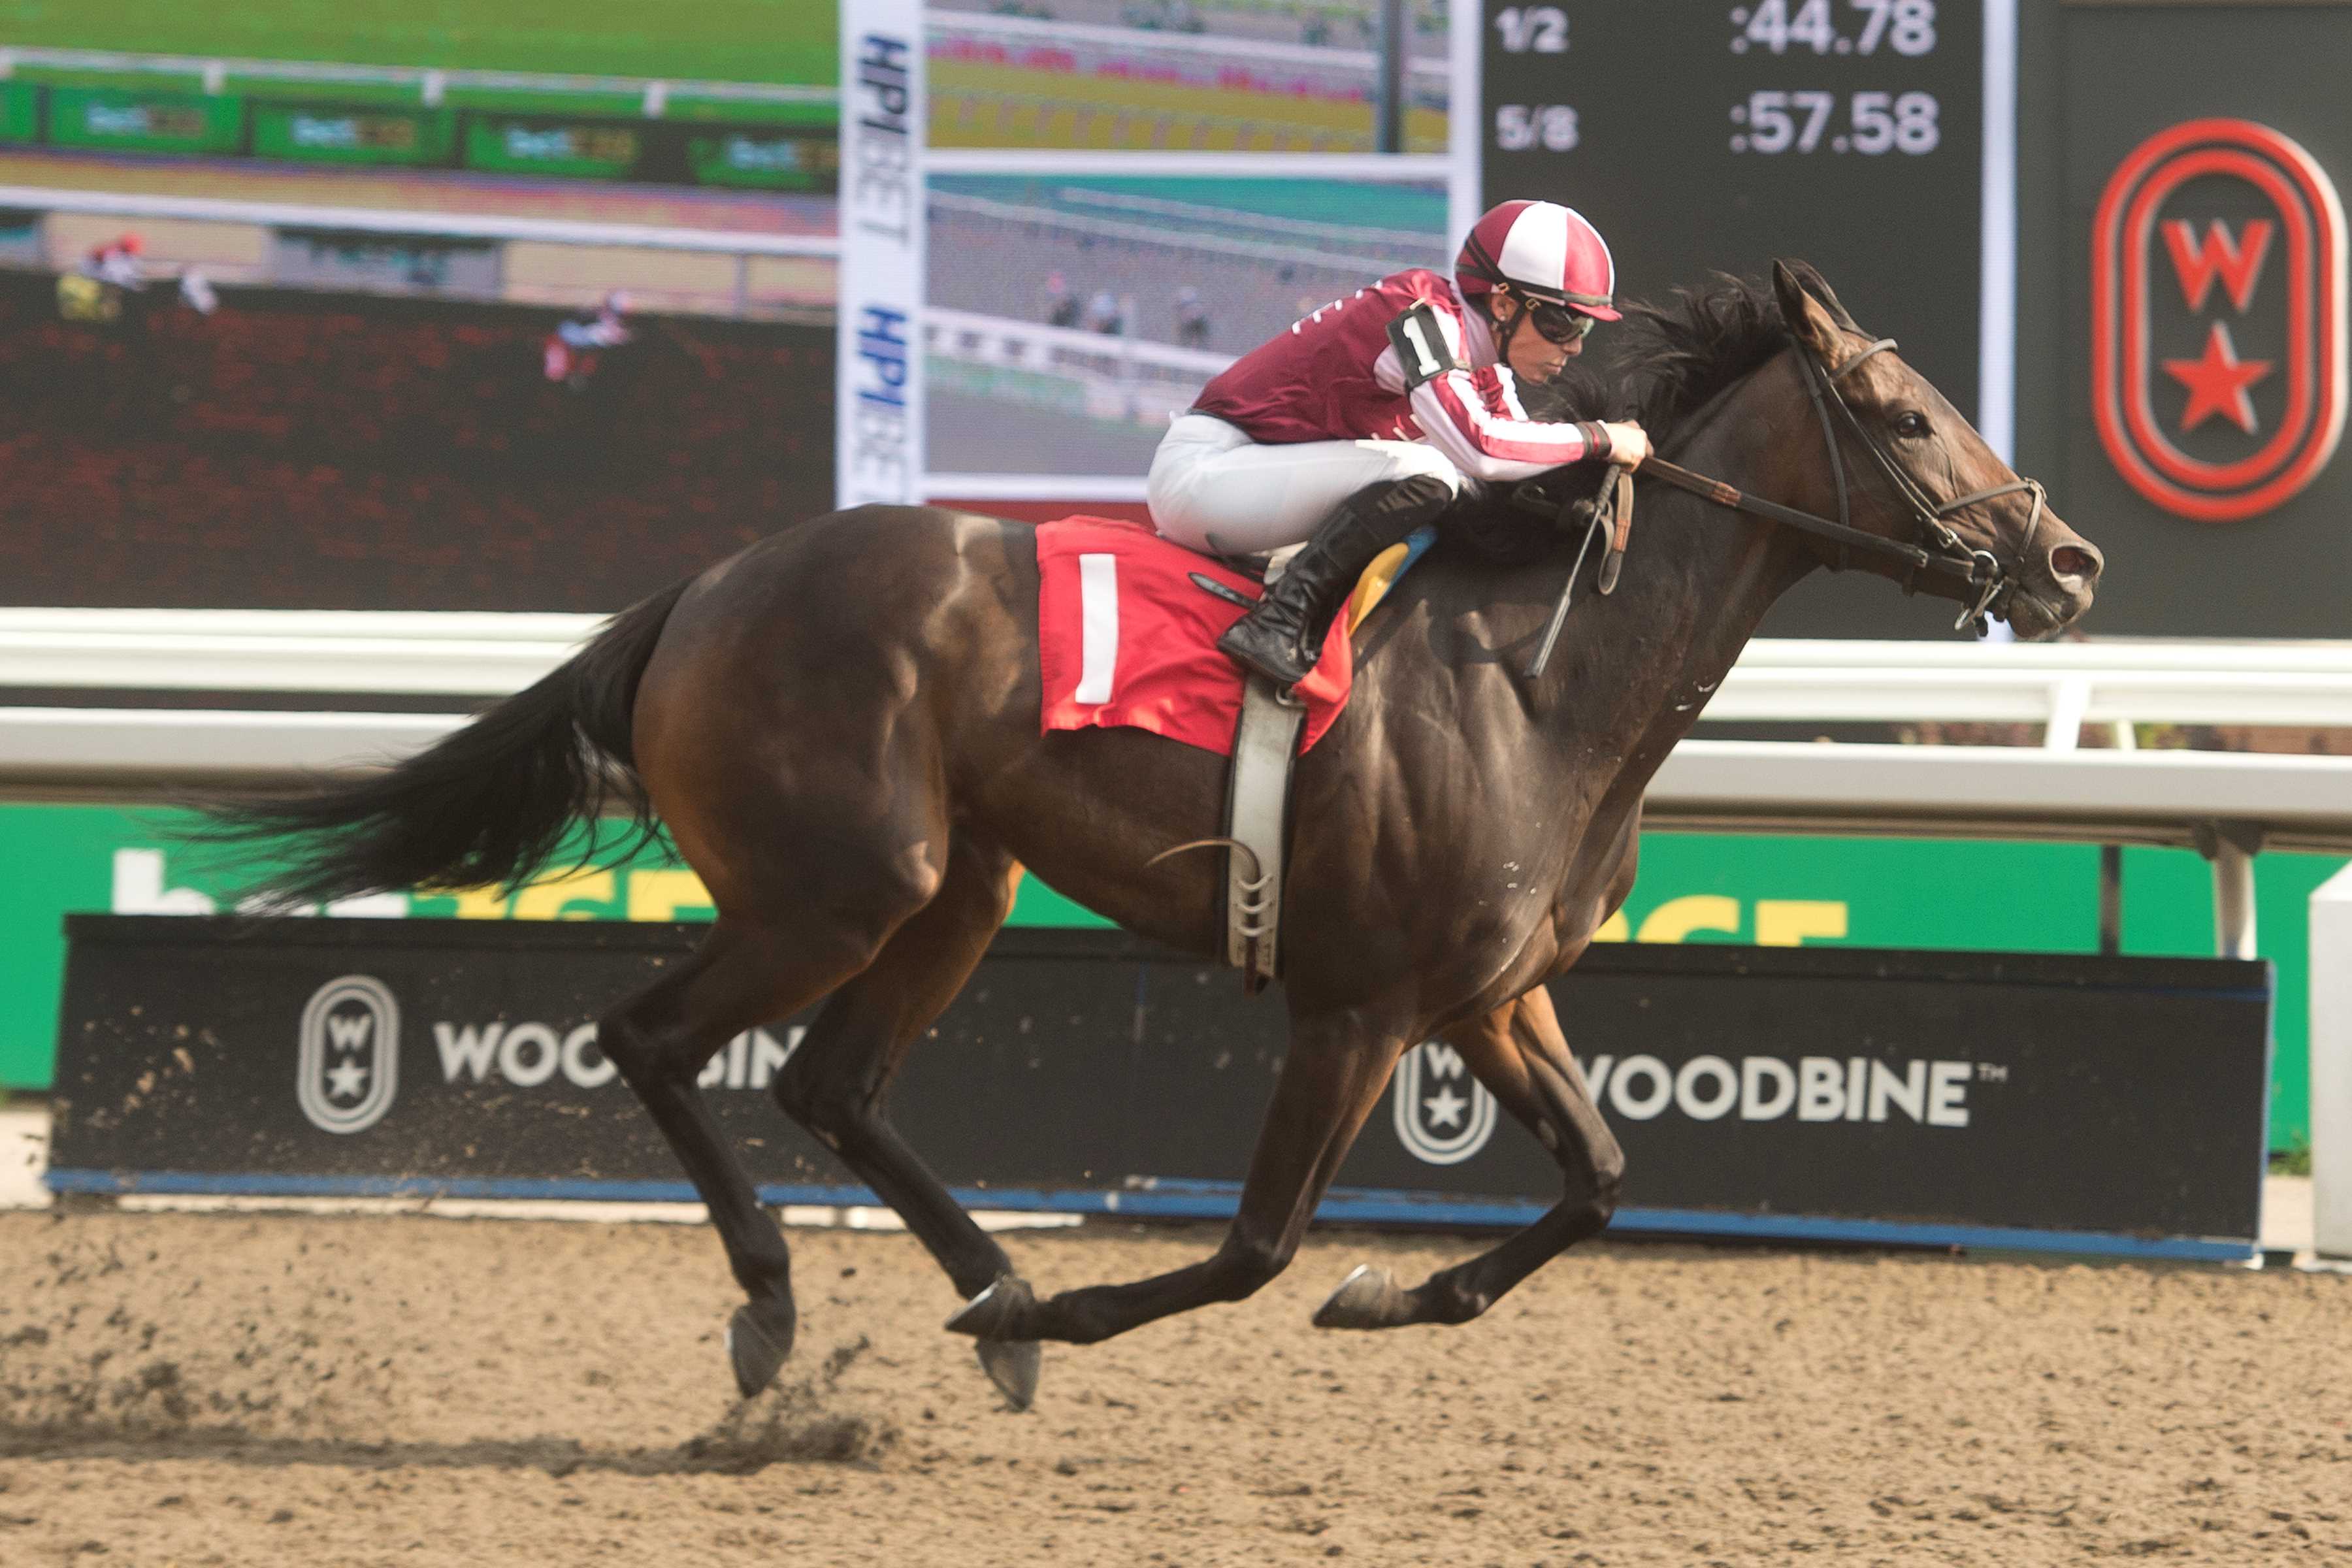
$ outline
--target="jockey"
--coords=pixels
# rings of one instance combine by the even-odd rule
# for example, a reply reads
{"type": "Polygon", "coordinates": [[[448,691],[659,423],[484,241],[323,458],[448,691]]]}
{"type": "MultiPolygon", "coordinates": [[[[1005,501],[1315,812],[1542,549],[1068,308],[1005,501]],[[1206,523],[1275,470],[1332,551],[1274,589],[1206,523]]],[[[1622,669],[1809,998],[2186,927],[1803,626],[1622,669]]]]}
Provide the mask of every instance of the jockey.
{"type": "Polygon", "coordinates": [[[116,287],[134,291],[143,289],[148,278],[142,262],[143,240],[138,232],[125,232],[114,240],[88,251],[79,269],[82,275],[116,287]]]}
{"type": "Polygon", "coordinates": [[[1383,550],[1439,516],[1469,481],[1511,481],[1590,458],[1634,468],[1649,455],[1648,437],[1635,423],[1531,421],[1517,399],[1517,381],[1542,384],[1555,377],[1597,321],[1615,321],[1613,261],[1601,234],[1576,211],[1547,202],[1511,201],[1484,215],[1465,242],[1450,279],[1432,269],[1402,270],[1313,312],[1216,375],[1159,445],[1146,490],[1155,528],[1172,541],[1211,553],[1249,553],[1309,541],[1257,603],[1218,643],[1237,662],[1287,688],[1312,670],[1327,622],[1365,567],[1383,550]]]}
{"type": "Polygon", "coordinates": [[[630,302],[625,293],[617,289],[607,292],[593,317],[571,317],[561,321],[543,344],[543,369],[547,381],[567,384],[577,392],[596,371],[601,351],[629,343],[635,335],[625,321],[630,302]]]}

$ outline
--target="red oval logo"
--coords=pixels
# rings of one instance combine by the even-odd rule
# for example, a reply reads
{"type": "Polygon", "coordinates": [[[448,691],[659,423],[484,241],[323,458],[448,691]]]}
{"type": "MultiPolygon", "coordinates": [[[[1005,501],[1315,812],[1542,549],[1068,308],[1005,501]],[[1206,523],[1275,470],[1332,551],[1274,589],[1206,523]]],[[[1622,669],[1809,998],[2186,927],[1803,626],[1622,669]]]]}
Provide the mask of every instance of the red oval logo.
{"type": "Polygon", "coordinates": [[[2274,130],[2240,119],[2184,121],[2149,138],[2126,158],[2105,186],[2095,220],[2092,295],[2093,405],[2101,441],[2120,475],[2151,502],[2179,515],[2211,523],[2241,521],[2273,510],[2305,488],[2332,457],[2347,415],[2347,245],[2344,210],[2326,173],[2299,144],[2274,130]]]}

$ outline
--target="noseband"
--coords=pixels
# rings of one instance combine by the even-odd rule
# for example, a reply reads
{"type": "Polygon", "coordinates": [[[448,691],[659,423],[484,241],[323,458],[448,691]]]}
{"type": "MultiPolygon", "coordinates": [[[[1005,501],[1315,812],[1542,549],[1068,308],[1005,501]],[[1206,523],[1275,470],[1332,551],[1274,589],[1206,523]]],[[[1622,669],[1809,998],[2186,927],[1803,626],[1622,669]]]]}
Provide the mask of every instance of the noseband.
{"type": "Polygon", "coordinates": [[[1822,366],[1810,348],[1797,344],[1798,361],[1824,438],[1836,492],[1838,514],[1834,521],[1747,494],[1726,483],[1652,457],[1639,469],[1722,507],[1781,523],[1831,541],[1839,547],[1835,568],[1844,569],[1851,550],[1891,557],[1906,567],[1900,580],[1906,593],[1916,591],[1921,575],[1955,579],[1953,596],[1966,605],[1954,628],[1981,630],[1995,601],[2016,591],[2045,507],[2046,494],[2040,481],[2021,478],[1937,503],[1865,426],[1838,389],[1842,379],[1880,352],[1896,347],[1895,340],[1881,338],[1833,366],[1822,366]],[[1851,523],[1849,486],[1837,429],[1840,417],[1875,462],[1910,513],[1915,542],[1900,541],[1856,528],[1851,523]],[[1972,506],[2019,491],[2032,496],[2032,510],[2014,567],[2007,567],[1989,551],[1969,547],[1945,520],[1972,506]]]}

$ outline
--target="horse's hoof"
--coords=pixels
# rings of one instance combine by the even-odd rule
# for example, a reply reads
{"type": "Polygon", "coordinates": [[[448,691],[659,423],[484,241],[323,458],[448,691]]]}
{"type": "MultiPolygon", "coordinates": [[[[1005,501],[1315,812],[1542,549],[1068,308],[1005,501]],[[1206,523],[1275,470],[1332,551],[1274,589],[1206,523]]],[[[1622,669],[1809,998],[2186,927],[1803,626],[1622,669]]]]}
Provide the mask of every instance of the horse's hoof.
{"type": "Polygon", "coordinates": [[[981,1339],[1016,1342],[1032,1337],[1020,1331],[1021,1321],[1034,1305],[1034,1296],[1027,1283],[1015,1275],[1003,1275],[950,1316],[944,1326],[950,1331],[969,1334],[981,1339]]]}
{"type": "Polygon", "coordinates": [[[1385,1271],[1363,1264],[1353,1270],[1314,1314],[1313,1326],[1325,1329],[1370,1330],[1394,1326],[1411,1320],[1405,1295],[1385,1271]]]}
{"type": "Polygon", "coordinates": [[[1034,1402],[1041,1368],[1041,1346],[1036,1341],[1007,1341],[983,1338],[978,1342],[977,1352],[982,1367],[1015,1413],[1028,1410],[1034,1402]]]}
{"type": "Polygon", "coordinates": [[[790,1301],[763,1297],[736,1309],[726,1334],[727,1352],[741,1395],[748,1400],[771,1384],[790,1353],[795,1334],[795,1312],[790,1301]]]}

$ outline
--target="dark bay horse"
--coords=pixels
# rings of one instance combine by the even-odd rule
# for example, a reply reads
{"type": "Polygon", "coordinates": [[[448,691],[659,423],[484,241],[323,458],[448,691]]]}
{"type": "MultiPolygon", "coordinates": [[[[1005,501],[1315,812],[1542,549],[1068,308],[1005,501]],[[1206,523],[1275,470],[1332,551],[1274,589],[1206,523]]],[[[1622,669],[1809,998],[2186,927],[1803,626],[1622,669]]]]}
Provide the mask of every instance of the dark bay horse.
{"type": "MultiPolygon", "coordinates": [[[[697,955],[602,1017],[599,1038],[705,1198],[747,1300],[730,1325],[731,1367],[747,1396],[773,1379],[795,1331],[788,1249],[695,1088],[699,1068],[734,1034],[824,999],[820,1015],[773,1084],[776,1101],[905,1218],[968,1303],[951,1320],[1016,1406],[1034,1397],[1040,1341],[1094,1342],[1171,1313],[1248,1296],[1280,1272],[1405,1047],[1440,1037],[1558,1160],[1566,1185],[1557,1207],[1486,1253],[1411,1288],[1360,1268],[1318,1312],[1323,1326],[1363,1329],[1472,1320],[1539,1265],[1609,1223],[1623,1167],[1541,984],[1573,963],[1633,887],[1643,789],[1780,594],[1837,552],[1819,539],[1645,481],[1634,548],[1614,595],[1584,599],[1543,677],[1523,674],[1564,574],[1562,549],[1507,567],[1441,546],[1361,631],[1352,704],[1298,770],[1284,946],[1290,1040],[1231,1229],[1213,1256],[1157,1278],[1037,1296],[890,1125],[885,1095],[908,1052],[962,985],[1007,914],[1022,867],[1134,931],[1198,954],[1217,951],[1223,891],[1216,856],[1155,856],[1219,831],[1224,761],[1137,731],[1041,733],[1034,550],[1029,527],[931,508],[870,508],[802,522],[623,614],[568,665],[389,773],[228,809],[228,834],[304,834],[308,858],[275,887],[299,898],[519,879],[549,858],[574,821],[622,805],[666,824],[719,911],[697,955]]],[[[1892,353],[1875,351],[1811,269],[1776,267],[1773,289],[1731,284],[1632,318],[1619,334],[1642,372],[1638,411],[1665,455],[1756,496],[1897,540],[1935,525],[1901,485],[1947,503],[1958,545],[2000,564],[1999,608],[2023,635],[2053,633],[2089,605],[2101,558],[2011,474],[1952,406],[1892,353]]]]}

